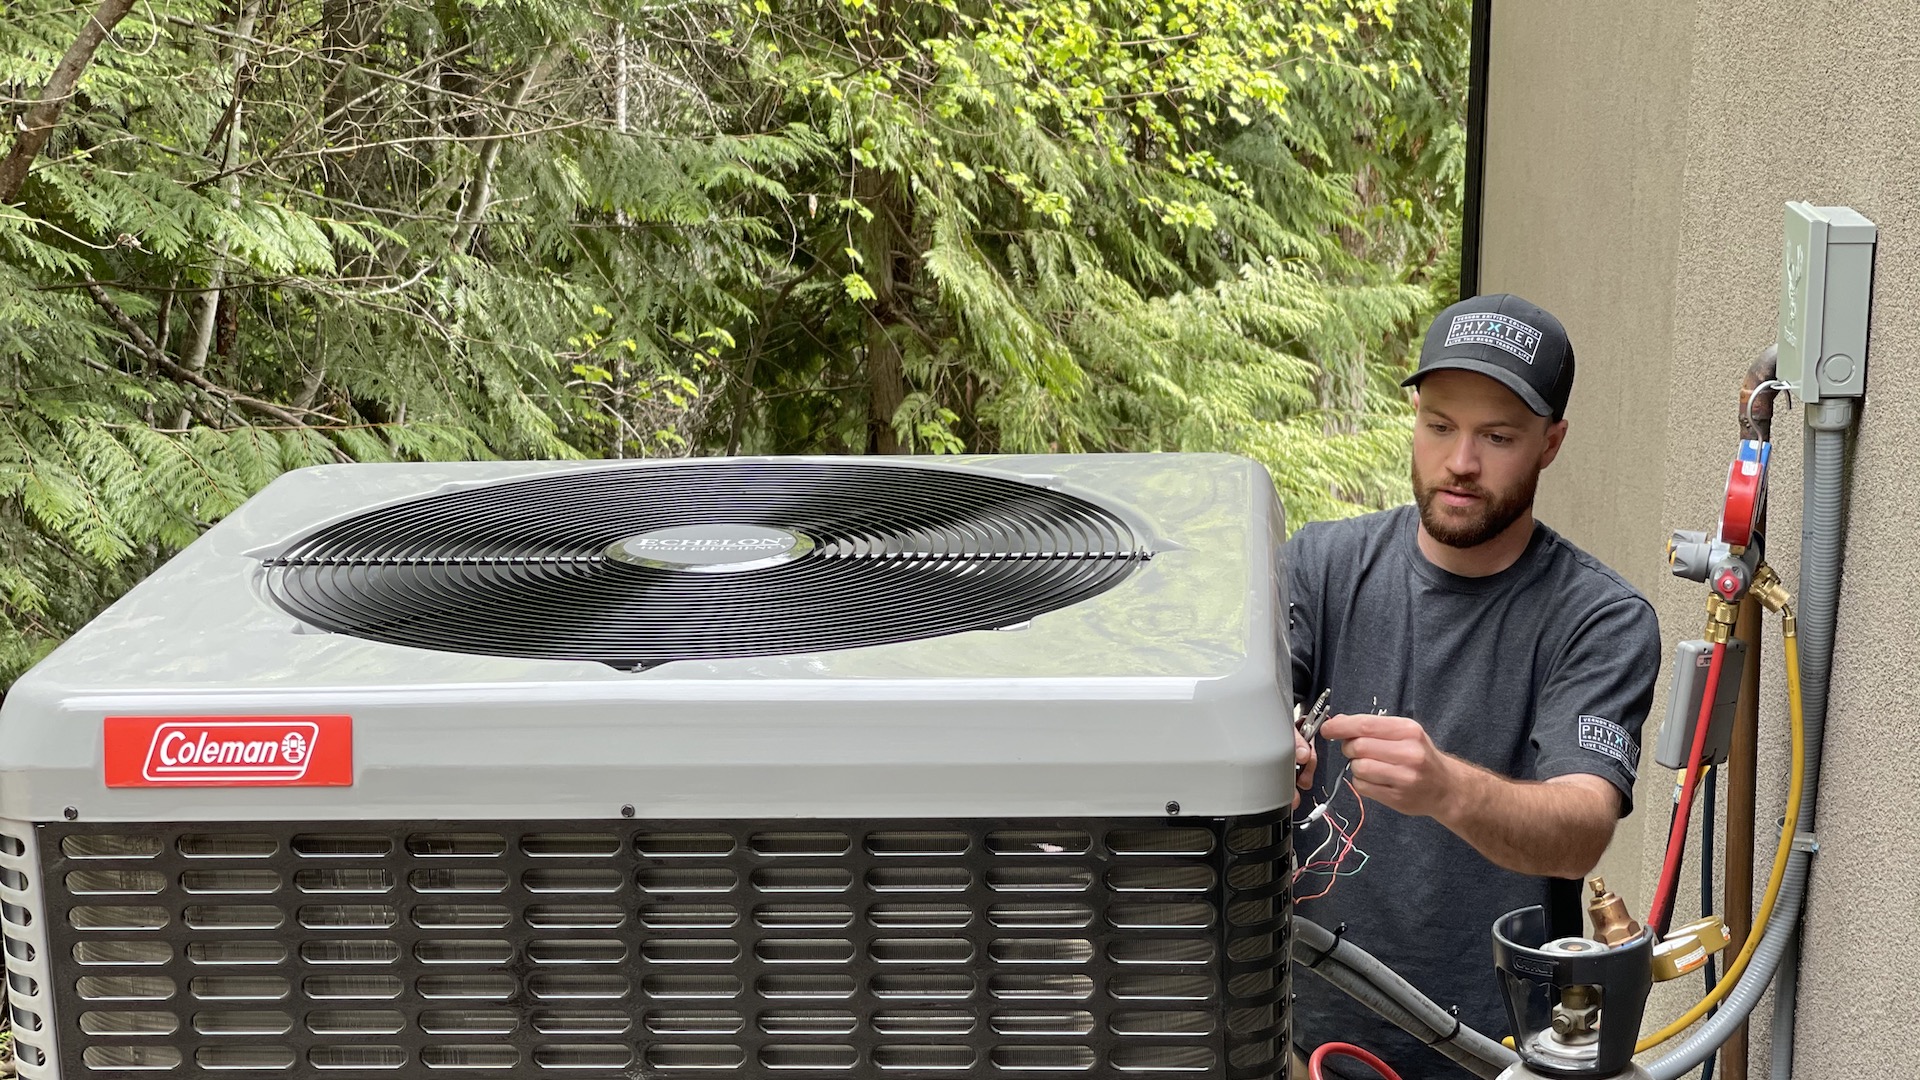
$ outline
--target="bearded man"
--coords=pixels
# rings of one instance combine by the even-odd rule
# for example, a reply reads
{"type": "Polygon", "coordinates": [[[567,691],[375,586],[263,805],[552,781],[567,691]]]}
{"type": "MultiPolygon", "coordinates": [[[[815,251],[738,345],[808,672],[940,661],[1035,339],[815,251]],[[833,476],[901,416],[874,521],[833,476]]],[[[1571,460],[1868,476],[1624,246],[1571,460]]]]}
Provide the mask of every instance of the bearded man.
{"type": "MultiPolygon", "coordinates": [[[[1335,715],[1320,728],[1323,745],[1298,747],[1304,759],[1302,815],[1317,802],[1332,802],[1329,814],[1299,827],[1294,840],[1303,871],[1296,885],[1300,912],[1376,955],[1441,1005],[1458,1005],[1461,1021],[1495,1037],[1508,1033],[1489,943],[1494,919],[1516,908],[1545,904],[1557,934],[1580,934],[1579,879],[1594,867],[1632,801],[1641,727],[1650,709],[1661,649],[1655,613],[1646,599],[1618,575],[1533,517],[1535,487],[1564,444],[1575,362],[1565,330],[1554,316],[1517,296],[1499,295],[1467,299],[1440,313],[1426,334],[1417,371],[1402,384],[1416,387],[1411,471],[1415,505],[1299,529],[1287,546],[1290,642],[1295,700],[1312,703],[1326,690],[1335,715]],[[1355,845],[1369,856],[1327,866],[1346,846],[1327,818],[1359,826],[1356,792],[1367,804],[1355,845]]],[[[1354,1042],[1380,1055],[1406,1079],[1463,1075],[1448,1061],[1311,975],[1295,970],[1295,1048],[1333,1041],[1354,1042]]]]}

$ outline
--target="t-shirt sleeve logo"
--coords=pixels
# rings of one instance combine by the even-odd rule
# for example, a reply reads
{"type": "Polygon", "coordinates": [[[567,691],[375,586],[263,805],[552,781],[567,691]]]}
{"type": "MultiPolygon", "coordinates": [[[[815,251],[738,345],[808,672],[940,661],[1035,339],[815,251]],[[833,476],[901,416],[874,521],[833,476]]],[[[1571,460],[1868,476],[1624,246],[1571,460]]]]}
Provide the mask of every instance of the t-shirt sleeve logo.
{"type": "Polygon", "coordinates": [[[1636,777],[1640,753],[1640,746],[1622,725],[1603,717],[1592,715],[1581,715],[1578,720],[1578,742],[1583,749],[1603,755],[1617,761],[1630,781],[1636,777]]]}
{"type": "Polygon", "coordinates": [[[1469,313],[1454,316],[1443,345],[1450,347],[1463,343],[1488,345],[1510,353],[1528,364],[1534,364],[1543,334],[1533,326],[1509,316],[1484,313],[1469,313]]]}

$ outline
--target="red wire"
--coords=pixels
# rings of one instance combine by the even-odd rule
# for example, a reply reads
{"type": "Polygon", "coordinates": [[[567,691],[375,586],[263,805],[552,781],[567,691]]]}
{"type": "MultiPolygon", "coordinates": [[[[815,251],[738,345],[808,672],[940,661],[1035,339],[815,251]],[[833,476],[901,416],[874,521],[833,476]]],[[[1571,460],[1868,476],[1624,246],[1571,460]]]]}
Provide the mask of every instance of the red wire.
{"type": "Polygon", "coordinates": [[[1331,859],[1325,859],[1309,864],[1307,870],[1315,870],[1327,868],[1337,868],[1353,850],[1359,830],[1357,824],[1350,833],[1336,815],[1329,813],[1326,817],[1330,829],[1343,843],[1331,859]]]}
{"type": "Polygon", "coordinates": [[[1311,1080],[1325,1080],[1323,1073],[1323,1061],[1329,1056],[1341,1056],[1355,1059],[1370,1067],[1386,1080],[1401,1080],[1398,1074],[1382,1060],[1367,1050],[1348,1043],[1333,1042],[1321,1045],[1312,1054],[1308,1064],[1311,1080]]]}
{"type": "Polygon", "coordinates": [[[1664,935],[1669,927],[1674,894],[1685,849],[1694,790],[1694,780],[1699,770],[1712,717],[1726,644],[1717,642],[1714,646],[1704,687],[1704,695],[1691,746],[1687,768],[1682,776],[1680,797],[1670,832],[1665,860],[1649,913],[1649,924],[1657,935],[1664,935]]]}
{"type": "Polygon", "coordinates": [[[1358,819],[1350,833],[1341,828],[1330,812],[1325,816],[1328,824],[1346,843],[1333,859],[1312,863],[1296,872],[1295,879],[1308,872],[1319,872],[1317,868],[1327,866],[1332,874],[1325,888],[1315,894],[1296,898],[1295,904],[1324,897],[1338,880],[1338,869],[1355,847],[1358,835],[1365,822],[1365,803],[1356,790],[1353,794],[1358,808],[1358,819]]]}

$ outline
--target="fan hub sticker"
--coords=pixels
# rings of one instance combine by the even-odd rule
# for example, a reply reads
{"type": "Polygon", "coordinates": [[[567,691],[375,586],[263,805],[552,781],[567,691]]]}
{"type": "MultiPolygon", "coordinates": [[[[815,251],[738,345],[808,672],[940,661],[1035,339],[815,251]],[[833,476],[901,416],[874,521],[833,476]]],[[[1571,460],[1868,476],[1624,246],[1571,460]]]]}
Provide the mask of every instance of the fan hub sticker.
{"type": "Polygon", "coordinates": [[[815,543],[803,534],[782,528],[742,524],[673,526],[639,534],[611,544],[605,552],[608,558],[619,562],[659,569],[701,573],[722,573],[764,568],[794,560],[812,550],[815,543]]]}

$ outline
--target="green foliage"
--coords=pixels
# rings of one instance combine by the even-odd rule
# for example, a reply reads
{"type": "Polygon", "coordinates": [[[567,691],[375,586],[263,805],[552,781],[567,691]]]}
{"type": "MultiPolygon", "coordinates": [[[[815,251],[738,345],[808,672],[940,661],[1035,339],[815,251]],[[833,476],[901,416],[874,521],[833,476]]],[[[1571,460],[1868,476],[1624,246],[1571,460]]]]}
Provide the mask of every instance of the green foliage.
{"type": "MultiPolygon", "coordinates": [[[[1405,406],[1396,384],[1420,318],[1448,297],[1460,182],[1466,5],[1460,0],[671,0],[667,3],[409,0],[374,6],[311,0],[151,0],[120,20],[85,70],[13,205],[0,205],[0,647],[0,686],[185,543],[284,471],[319,462],[748,452],[1234,450],[1269,464],[1296,523],[1404,499],[1405,406]]],[[[15,119],[37,98],[94,5],[22,0],[0,14],[0,71],[15,119]]]]}
{"type": "Polygon", "coordinates": [[[1038,0],[1010,5],[848,3],[747,7],[719,43],[749,83],[776,95],[762,110],[821,131],[843,150],[802,165],[785,186],[809,194],[806,214],[781,221],[799,283],[756,310],[743,376],[758,394],[739,393],[741,448],[770,451],[1089,450],[1228,450],[1256,455],[1272,467],[1299,520],[1356,511],[1403,497],[1405,414],[1389,377],[1403,366],[1411,331],[1434,306],[1460,190],[1459,115],[1464,77],[1464,5],[1435,3],[1038,0]]]}

